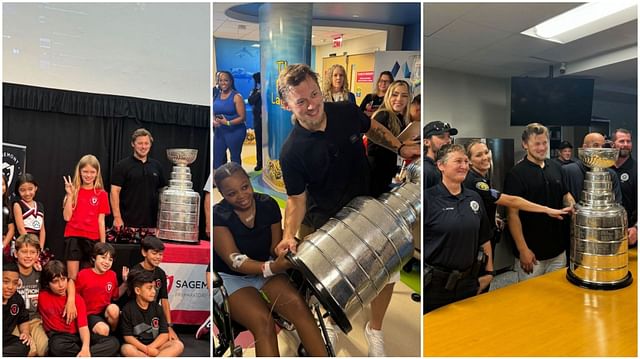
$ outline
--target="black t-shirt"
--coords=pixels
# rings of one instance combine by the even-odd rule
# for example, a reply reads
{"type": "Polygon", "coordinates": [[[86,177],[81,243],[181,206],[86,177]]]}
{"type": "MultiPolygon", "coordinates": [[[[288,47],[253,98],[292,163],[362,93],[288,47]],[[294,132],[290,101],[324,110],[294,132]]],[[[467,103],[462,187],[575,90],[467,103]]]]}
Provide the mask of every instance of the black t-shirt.
{"type": "MultiPolygon", "coordinates": [[[[234,241],[240,253],[246,255],[250,258],[259,261],[266,261],[270,259],[272,241],[271,224],[278,223],[282,220],[280,209],[276,201],[268,195],[258,193],[254,193],[254,197],[256,204],[256,211],[253,228],[247,227],[240,219],[228,202],[224,200],[214,206],[213,211],[213,222],[215,226],[227,227],[233,236],[234,241]]],[[[214,269],[219,272],[237,275],[244,276],[245,274],[234,271],[226,265],[214,249],[214,269]]]]}
{"type": "Polygon", "coordinates": [[[384,100],[384,96],[381,97],[376,94],[367,94],[363,100],[362,101],[359,107],[363,112],[367,110],[367,106],[370,104],[371,105],[369,111],[374,112],[382,105],[384,100]]]}
{"type": "Polygon", "coordinates": [[[288,195],[298,195],[307,190],[307,209],[303,223],[318,228],[352,199],[357,196],[369,194],[369,166],[361,136],[370,129],[371,120],[351,102],[339,102],[337,103],[324,103],[324,108],[327,118],[327,123],[324,131],[309,132],[297,122],[283,145],[280,157],[283,177],[288,195]]]}
{"type": "Polygon", "coordinates": [[[155,302],[150,303],[146,310],[140,308],[134,299],[128,302],[122,309],[120,320],[120,333],[124,336],[133,336],[143,344],[148,345],[152,343],[158,335],[168,333],[168,327],[166,319],[161,306],[155,302]]]}
{"type": "MultiPolygon", "coordinates": [[[[139,262],[130,269],[133,270],[144,270],[152,273],[155,282],[156,290],[156,296],[153,302],[158,302],[162,299],[168,299],[167,280],[167,276],[165,271],[161,267],[157,267],[152,271],[145,270],[139,262]]],[[[135,294],[131,294],[131,299],[135,299],[135,294]]]]}
{"type": "Polygon", "coordinates": [[[611,167],[618,174],[622,195],[622,202],[623,206],[627,212],[628,226],[631,227],[637,223],[637,162],[630,156],[619,168],[611,167]]]}
{"type": "MultiPolygon", "coordinates": [[[[557,162],[546,158],[544,168],[532,162],[525,157],[522,161],[515,165],[507,174],[503,193],[522,197],[532,202],[552,208],[563,208],[563,197],[568,191],[564,185],[561,167],[557,162]]],[[[550,217],[543,213],[536,213],[520,210],[519,215],[522,225],[522,230],[527,246],[535,255],[538,260],[553,259],[565,250],[568,240],[563,229],[563,221],[550,217]]],[[[514,245],[514,253],[519,259],[519,254],[514,245]]]]}
{"type": "Polygon", "coordinates": [[[482,200],[477,193],[464,187],[459,195],[452,195],[442,183],[428,189],[425,194],[425,222],[423,247],[425,248],[424,257],[425,263],[450,269],[466,270],[473,265],[481,245],[490,240],[493,234],[482,200]]]}
{"type": "MultiPolygon", "coordinates": [[[[398,171],[397,160],[397,155],[395,152],[376,144],[372,141],[368,141],[367,146],[367,154],[371,170],[371,196],[376,197],[390,190],[389,186],[393,178],[398,171]]],[[[384,126],[389,130],[389,123],[390,119],[389,112],[385,111],[381,111],[376,114],[375,120],[384,126]]],[[[401,113],[399,116],[401,130],[405,128],[401,113]]]]}
{"type": "Polygon", "coordinates": [[[159,190],[167,185],[162,166],[159,161],[149,158],[144,163],[133,156],[129,156],[116,164],[112,172],[111,184],[121,187],[120,198],[120,210],[125,225],[129,227],[136,227],[153,228],[157,226],[157,217],[159,197],[159,190]]]}
{"type": "Polygon", "coordinates": [[[432,187],[438,184],[442,181],[441,174],[440,170],[437,167],[435,161],[431,157],[424,155],[423,160],[424,165],[423,166],[425,180],[424,183],[424,190],[432,187]]]}
{"type": "Polygon", "coordinates": [[[3,304],[3,338],[12,337],[12,331],[19,325],[25,322],[29,321],[29,315],[25,307],[24,299],[16,292],[13,296],[9,298],[6,304],[3,304]]]}
{"type": "Polygon", "coordinates": [[[493,231],[497,228],[494,220],[497,208],[497,202],[502,194],[501,192],[491,187],[491,181],[472,170],[469,171],[463,183],[463,186],[474,191],[479,194],[483,201],[486,213],[493,231]]]}
{"type": "Polygon", "coordinates": [[[554,161],[562,166],[572,163],[578,162],[571,158],[569,160],[565,160],[561,158],[557,157],[552,160],[554,161]]]}

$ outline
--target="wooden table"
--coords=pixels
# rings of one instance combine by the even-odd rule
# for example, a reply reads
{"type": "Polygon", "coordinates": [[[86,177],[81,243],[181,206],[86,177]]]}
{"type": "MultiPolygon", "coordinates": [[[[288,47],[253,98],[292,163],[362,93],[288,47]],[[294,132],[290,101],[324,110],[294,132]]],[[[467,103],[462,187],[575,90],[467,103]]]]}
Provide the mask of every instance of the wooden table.
{"type": "Polygon", "coordinates": [[[583,289],[568,282],[565,269],[561,270],[445,306],[424,315],[424,356],[622,356],[637,357],[637,249],[632,249],[629,258],[629,265],[634,281],[626,288],[609,291],[583,289]]]}

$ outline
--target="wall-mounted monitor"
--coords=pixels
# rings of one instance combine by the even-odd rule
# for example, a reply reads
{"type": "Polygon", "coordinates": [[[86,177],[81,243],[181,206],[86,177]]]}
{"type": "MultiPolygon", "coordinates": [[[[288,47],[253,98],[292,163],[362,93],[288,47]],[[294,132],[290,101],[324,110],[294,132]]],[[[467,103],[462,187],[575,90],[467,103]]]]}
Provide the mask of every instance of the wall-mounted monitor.
{"type": "Polygon", "coordinates": [[[594,79],[554,78],[511,77],[511,126],[520,126],[535,122],[547,125],[576,126],[588,126],[591,120],[593,100],[594,79]]]}

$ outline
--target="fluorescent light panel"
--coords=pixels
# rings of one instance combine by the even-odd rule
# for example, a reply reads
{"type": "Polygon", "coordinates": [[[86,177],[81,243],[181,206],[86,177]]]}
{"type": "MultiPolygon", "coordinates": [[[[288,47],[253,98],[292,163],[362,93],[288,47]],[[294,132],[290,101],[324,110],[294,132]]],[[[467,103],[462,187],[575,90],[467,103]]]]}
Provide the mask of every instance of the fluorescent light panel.
{"type": "Polygon", "coordinates": [[[522,34],[558,43],[567,43],[586,36],[605,30],[632,20],[637,19],[637,0],[601,0],[582,5],[552,18],[522,32],[522,34]]]}

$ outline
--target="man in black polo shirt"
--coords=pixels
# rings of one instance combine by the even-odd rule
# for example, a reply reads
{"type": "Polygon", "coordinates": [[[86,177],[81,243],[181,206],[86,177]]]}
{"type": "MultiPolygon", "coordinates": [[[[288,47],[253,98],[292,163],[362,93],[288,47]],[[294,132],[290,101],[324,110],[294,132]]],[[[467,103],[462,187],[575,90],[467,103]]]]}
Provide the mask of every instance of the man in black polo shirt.
{"type": "Polygon", "coordinates": [[[114,221],[113,225],[117,230],[124,226],[135,228],[155,228],[157,224],[157,216],[159,196],[159,191],[167,184],[160,162],[148,157],[153,142],[153,138],[150,132],[143,127],[134,131],[131,137],[131,145],[133,149],[133,154],[117,163],[112,173],[110,198],[114,221]]]}
{"type": "Polygon", "coordinates": [[[440,149],[443,146],[451,143],[451,136],[455,136],[458,132],[456,128],[451,128],[450,124],[439,121],[433,121],[424,126],[423,133],[423,144],[425,149],[425,153],[423,159],[424,164],[423,167],[425,182],[424,180],[423,186],[425,190],[441,182],[441,174],[437,167],[435,162],[436,154],[440,149]]]}
{"type": "Polygon", "coordinates": [[[637,162],[631,157],[632,147],[632,139],[631,132],[625,129],[620,128],[615,130],[613,134],[613,146],[619,149],[619,157],[612,169],[614,169],[618,175],[622,194],[622,204],[627,212],[629,244],[632,245],[637,242],[637,162]]]}
{"type": "MultiPolygon", "coordinates": [[[[520,196],[532,202],[554,208],[573,207],[575,201],[564,185],[561,168],[557,162],[546,158],[548,147],[548,129],[542,125],[535,122],[527,126],[522,135],[522,144],[527,153],[526,157],[512,168],[507,175],[505,180],[504,193],[520,196]]],[[[563,221],[559,221],[544,214],[527,212],[512,208],[508,208],[508,226],[516,246],[514,253],[517,257],[515,267],[519,281],[527,279],[560,269],[566,266],[565,250],[568,239],[563,228],[563,221]]]]}
{"type": "MultiPolygon", "coordinates": [[[[294,114],[296,123],[281,150],[280,161],[288,197],[285,212],[285,221],[282,240],[275,249],[277,253],[287,250],[296,251],[297,242],[295,237],[302,238],[319,228],[354,197],[369,194],[369,167],[361,134],[366,133],[368,139],[395,152],[403,158],[412,158],[420,155],[419,144],[403,144],[378,122],[371,120],[352,103],[324,103],[316,74],[307,65],[297,64],[288,66],[278,79],[278,92],[284,108],[294,114]]],[[[388,284],[371,304],[372,310],[371,320],[365,327],[365,337],[369,343],[369,355],[384,355],[382,332],[382,321],[393,292],[393,284],[388,284]]]]}

